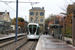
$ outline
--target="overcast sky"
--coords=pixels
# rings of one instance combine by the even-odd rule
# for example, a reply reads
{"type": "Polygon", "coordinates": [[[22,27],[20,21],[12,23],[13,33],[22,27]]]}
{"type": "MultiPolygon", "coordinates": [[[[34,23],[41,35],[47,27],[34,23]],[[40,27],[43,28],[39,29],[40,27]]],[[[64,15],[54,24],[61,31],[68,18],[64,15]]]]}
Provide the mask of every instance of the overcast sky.
{"type": "MultiPolygon", "coordinates": [[[[38,4],[34,4],[33,7],[44,7],[45,8],[45,18],[47,18],[50,14],[60,14],[61,12],[66,12],[64,11],[59,7],[66,8],[67,5],[69,4],[72,4],[73,2],[75,2],[75,0],[72,0],[72,1],[71,0],[30,0],[31,2],[40,2],[38,4]]],[[[3,11],[7,10],[8,12],[10,12],[10,18],[14,18],[16,16],[16,11],[15,10],[16,10],[16,4],[15,3],[8,3],[8,4],[5,4],[6,3],[0,2],[0,12],[3,12],[3,11]]],[[[19,3],[19,15],[18,15],[19,17],[23,17],[26,20],[29,21],[28,19],[29,19],[29,9],[33,8],[32,8],[30,3],[19,3]]],[[[29,0],[19,0],[19,1],[29,2],[29,0]]],[[[15,1],[15,0],[2,0],[2,1],[15,1]]],[[[1,1],[1,0],[0,0],[1,1]]]]}

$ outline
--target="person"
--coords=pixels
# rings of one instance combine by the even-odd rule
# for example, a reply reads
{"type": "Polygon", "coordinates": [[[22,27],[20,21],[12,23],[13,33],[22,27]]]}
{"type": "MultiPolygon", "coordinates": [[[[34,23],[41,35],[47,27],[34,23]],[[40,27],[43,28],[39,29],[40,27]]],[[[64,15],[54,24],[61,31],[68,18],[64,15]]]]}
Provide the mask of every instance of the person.
{"type": "Polygon", "coordinates": [[[64,35],[60,34],[60,38],[62,41],[62,36],[64,35]]]}
{"type": "Polygon", "coordinates": [[[45,31],[46,35],[48,34],[47,30],[46,33],[45,31]]]}
{"type": "Polygon", "coordinates": [[[47,35],[48,33],[46,30],[43,34],[47,35]]]}
{"type": "Polygon", "coordinates": [[[52,29],[52,35],[54,38],[54,31],[52,29]]]}

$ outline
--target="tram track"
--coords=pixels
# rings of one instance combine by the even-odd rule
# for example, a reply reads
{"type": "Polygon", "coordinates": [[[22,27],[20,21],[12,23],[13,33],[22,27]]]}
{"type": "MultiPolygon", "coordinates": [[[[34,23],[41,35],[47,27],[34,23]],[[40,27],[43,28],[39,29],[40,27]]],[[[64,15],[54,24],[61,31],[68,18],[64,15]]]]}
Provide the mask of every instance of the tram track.
{"type": "Polygon", "coordinates": [[[16,49],[16,50],[20,50],[22,47],[23,46],[27,43],[28,43],[28,40],[26,40],[26,42],[21,45],[17,48],[16,49]]]}
{"type": "Polygon", "coordinates": [[[30,50],[35,50],[37,42],[36,40],[35,42],[32,46],[30,50]]]}
{"type": "MultiPolygon", "coordinates": [[[[1,40],[0,41],[0,48],[4,46],[8,45],[15,42],[15,37],[11,37],[13,38],[9,38],[1,40]]],[[[24,38],[25,38],[24,34],[23,36],[18,36],[18,41],[24,38]]]]}
{"type": "MultiPolygon", "coordinates": [[[[12,38],[8,38],[0,40],[0,43],[9,42],[7,41],[15,40],[15,37],[10,37],[12,38]]],[[[21,36],[16,37],[19,38],[20,38],[24,36],[25,35],[21,35],[21,36]]]]}
{"type": "Polygon", "coordinates": [[[0,41],[0,50],[35,50],[35,47],[37,43],[37,41],[33,40],[28,40],[25,35],[23,36],[19,36],[16,44],[15,41],[15,37],[6,39],[7,40],[0,41]]]}
{"type": "Polygon", "coordinates": [[[32,40],[27,40],[25,43],[15,50],[35,50],[35,48],[37,43],[38,42],[34,40],[30,41],[32,40]]]}
{"type": "MultiPolygon", "coordinates": [[[[13,41],[11,41],[11,42],[0,47],[0,50],[16,50],[16,48],[17,48],[23,44],[25,44],[23,43],[27,41],[27,39],[25,35],[24,37],[22,37],[18,38],[17,42],[13,41]]],[[[0,46],[2,44],[1,42],[0,46]]],[[[6,43],[7,43],[7,42],[6,41],[6,43]]]]}

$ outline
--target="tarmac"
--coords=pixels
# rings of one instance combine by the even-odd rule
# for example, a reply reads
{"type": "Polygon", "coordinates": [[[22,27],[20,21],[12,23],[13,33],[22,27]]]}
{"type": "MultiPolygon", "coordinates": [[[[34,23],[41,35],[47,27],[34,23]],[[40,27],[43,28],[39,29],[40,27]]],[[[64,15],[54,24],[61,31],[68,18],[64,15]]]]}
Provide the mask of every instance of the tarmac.
{"type": "Polygon", "coordinates": [[[75,46],[74,48],[72,45],[67,44],[67,43],[62,41],[62,40],[51,37],[53,36],[47,35],[41,35],[37,44],[36,49],[37,50],[75,50],[75,46]]]}

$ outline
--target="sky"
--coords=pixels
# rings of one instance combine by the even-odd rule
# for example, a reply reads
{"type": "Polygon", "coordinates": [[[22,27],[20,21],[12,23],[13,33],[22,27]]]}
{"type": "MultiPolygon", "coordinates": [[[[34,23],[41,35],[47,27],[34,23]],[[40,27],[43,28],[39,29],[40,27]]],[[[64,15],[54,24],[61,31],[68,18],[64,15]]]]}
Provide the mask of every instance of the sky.
{"type": "MultiPolygon", "coordinates": [[[[19,1],[28,2],[32,1],[30,2],[40,2],[38,4],[34,4],[33,7],[42,7],[40,8],[44,7],[45,11],[45,19],[49,17],[49,15],[53,14],[57,14],[55,15],[62,13],[60,12],[65,12],[67,11],[63,11],[61,8],[67,9],[66,8],[68,4],[73,4],[71,3],[75,2],[75,0],[20,0],[19,1]]],[[[19,3],[19,5],[18,10],[19,8],[18,13],[18,17],[22,17],[23,18],[27,21],[29,21],[29,9],[33,8],[32,7],[30,3],[19,3]]],[[[10,14],[10,18],[15,18],[16,16],[16,3],[10,3],[0,2],[0,12],[4,12],[6,9],[10,14]]],[[[17,1],[15,0],[0,0],[1,1],[17,1]]]]}

